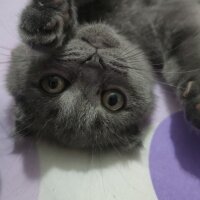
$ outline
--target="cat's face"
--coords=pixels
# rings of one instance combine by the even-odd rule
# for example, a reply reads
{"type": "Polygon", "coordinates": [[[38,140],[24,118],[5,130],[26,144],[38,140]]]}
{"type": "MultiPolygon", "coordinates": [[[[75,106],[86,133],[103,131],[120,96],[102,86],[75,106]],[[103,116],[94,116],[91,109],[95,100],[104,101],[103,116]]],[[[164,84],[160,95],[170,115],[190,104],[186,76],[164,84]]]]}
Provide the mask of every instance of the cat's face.
{"type": "Polygon", "coordinates": [[[85,26],[78,31],[74,39],[67,44],[64,49],[50,56],[34,52],[26,47],[20,47],[13,52],[13,61],[8,78],[8,88],[15,97],[16,101],[16,124],[17,132],[24,134],[32,134],[40,137],[51,138],[71,147],[100,149],[106,147],[133,147],[138,141],[138,123],[143,120],[144,114],[148,109],[152,101],[151,81],[152,79],[149,65],[145,57],[136,46],[130,46],[126,40],[120,36],[111,28],[105,25],[99,24],[85,26]],[[25,60],[20,63],[20,59],[25,60]]]}

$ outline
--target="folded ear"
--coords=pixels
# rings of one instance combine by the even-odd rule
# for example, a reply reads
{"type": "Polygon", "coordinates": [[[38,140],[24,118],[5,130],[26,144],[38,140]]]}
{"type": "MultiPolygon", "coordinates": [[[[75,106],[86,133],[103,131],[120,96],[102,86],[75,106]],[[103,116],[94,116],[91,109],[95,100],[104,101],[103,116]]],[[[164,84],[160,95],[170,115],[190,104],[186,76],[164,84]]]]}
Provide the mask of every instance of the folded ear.
{"type": "Polygon", "coordinates": [[[76,19],[76,15],[72,0],[33,0],[30,5],[27,6],[24,10],[21,17],[20,27],[19,28],[21,37],[24,43],[25,43],[34,49],[42,51],[52,51],[56,49],[61,48],[67,41],[73,37],[77,23],[76,19]]]}

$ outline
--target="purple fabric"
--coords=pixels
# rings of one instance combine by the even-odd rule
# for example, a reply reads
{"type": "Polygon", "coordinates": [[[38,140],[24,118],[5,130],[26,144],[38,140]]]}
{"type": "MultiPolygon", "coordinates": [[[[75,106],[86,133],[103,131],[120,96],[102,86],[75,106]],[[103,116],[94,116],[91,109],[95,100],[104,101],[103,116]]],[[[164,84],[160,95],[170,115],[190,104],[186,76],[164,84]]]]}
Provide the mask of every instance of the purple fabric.
{"type": "Polygon", "coordinates": [[[154,187],[158,196],[159,200],[200,200],[200,132],[196,130],[186,121],[182,112],[179,112],[166,119],[159,127],[156,131],[151,145],[150,158],[150,170],[154,187]]]}

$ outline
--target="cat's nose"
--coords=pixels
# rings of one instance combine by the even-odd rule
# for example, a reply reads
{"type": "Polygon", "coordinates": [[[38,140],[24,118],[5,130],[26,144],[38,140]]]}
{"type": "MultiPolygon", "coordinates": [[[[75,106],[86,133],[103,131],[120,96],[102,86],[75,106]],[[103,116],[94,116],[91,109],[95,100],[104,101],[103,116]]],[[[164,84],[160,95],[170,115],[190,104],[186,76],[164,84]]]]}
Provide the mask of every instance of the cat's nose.
{"type": "Polygon", "coordinates": [[[100,78],[101,80],[102,75],[104,72],[104,68],[101,63],[101,57],[98,55],[97,51],[96,53],[90,56],[85,63],[84,66],[82,73],[82,77],[84,77],[85,82],[89,83],[93,85],[97,83],[95,82],[99,82],[100,78]]]}
{"type": "Polygon", "coordinates": [[[100,60],[100,56],[96,53],[98,52],[95,53],[89,57],[87,61],[86,60],[87,65],[89,63],[99,63],[100,60]]]}
{"type": "Polygon", "coordinates": [[[99,56],[97,52],[96,53],[89,57],[85,63],[86,64],[91,67],[100,69],[104,69],[103,62],[102,58],[99,56]]]}

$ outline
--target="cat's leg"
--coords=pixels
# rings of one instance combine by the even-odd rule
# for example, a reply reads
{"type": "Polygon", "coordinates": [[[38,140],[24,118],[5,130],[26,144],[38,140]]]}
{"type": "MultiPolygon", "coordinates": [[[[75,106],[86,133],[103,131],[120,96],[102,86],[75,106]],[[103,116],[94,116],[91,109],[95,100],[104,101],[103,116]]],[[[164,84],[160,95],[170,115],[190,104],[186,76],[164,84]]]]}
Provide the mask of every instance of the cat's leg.
{"type": "Polygon", "coordinates": [[[200,5],[198,10],[198,4],[196,7],[186,8],[187,7],[182,8],[180,12],[175,12],[176,10],[170,12],[163,18],[166,24],[161,30],[167,33],[163,41],[163,47],[165,63],[162,70],[163,75],[166,80],[168,84],[175,86],[178,97],[179,97],[184,108],[187,120],[191,122],[195,127],[200,128],[200,19],[200,5]]]}
{"type": "Polygon", "coordinates": [[[75,31],[77,22],[76,21],[76,14],[75,9],[73,5],[73,0],[32,0],[31,4],[26,7],[23,12],[21,16],[20,26],[19,27],[22,40],[32,48],[39,50],[46,50],[44,51],[53,50],[62,47],[62,45],[72,37],[75,31]]]}
{"type": "MultiPolygon", "coordinates": [[[[198,128],[200,128],[200,61],[200,54],[198,60],[192,56],[191,57],[186,54],[190,53],[189,54],[193,52],[193,53],[197,55],[197,52],[200,52],[200,45],[197,50],[195,46],[194,49],[196,49],[196,52],[192,50],[192,52],[188,52],[191,46],[188,44],[190,46],[185,45],[185,47],[182,47],[182,52],[183,54],[179,57],[175,57],[168,59],[168,60],[165,64],[163,70],[163,75],[166,80],[168,84],[174,87],[175,86],[177,94],[181,101],[184,110],[186,115],[187,120],[191,122],[192,124],[198,128]],[[188,59],[188,61],[186,60],[184,59],[188,59]],[[187,62],[191,60],[191,62],[187,62]],[[182,59],[181,61],[179,60],[182,59]]],[[[186,43],[191,42],[192,45],[192,41],[187,41],[186,43]]]]}

